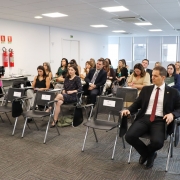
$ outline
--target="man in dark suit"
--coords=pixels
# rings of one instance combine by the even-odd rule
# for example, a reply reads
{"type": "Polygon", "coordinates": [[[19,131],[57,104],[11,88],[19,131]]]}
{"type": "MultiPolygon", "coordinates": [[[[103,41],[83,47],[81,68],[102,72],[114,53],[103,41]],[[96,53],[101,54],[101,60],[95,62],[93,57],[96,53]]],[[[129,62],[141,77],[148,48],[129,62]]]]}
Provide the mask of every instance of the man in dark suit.
{"type": "Polygon", "coordinates": [[[147,68],[149,64],[149,60],[147,59],[142,60],[142,63],[141,63],[143,66],[146,72],[148,72],[150,76],[150,80],[152,84],[152,70],[151,69],[147,69],[147,68]]]}
{"type": "Polygon", "coordinates": [[[166,77],[167,73],[166,69],[161,66],[153,68],[152,77],[152,81],[154,85],[148,86],[143,87],[139,96],[135,102],[126,110],[122,110],[122,115],[126,116],[127,115],[136,113],[139,109],[139,111],[134,122],[128,130],[125,137],[127,142],[133,146],[138,152],[141,155],[139,161],[140,164],[144,164],[147,160],[146,169],[151,168],[157,155],[156,151],[163,147],[166,130],[166,123],[167,125],[167,130],[173,132],[173,123],[172,123],[174,119],[180,116],[180,97],[178,91],[175,89],[167,86],[164,81],[166,77]],[[140,137],[149,131],[150,137],[150,145],[146,145],[138,138],[140,137]]]}
{"type": "Polygon", "coordinates": [[[105,83],[107,78],[107,74],[106,71],[103,70],[103,60],[99,59],[96,64],[96,69],[91,69],[85,78],[86,85],[84,85],[83,90],[84,90],[84,94],[87,95],[89,94],[90,96],[90,103],[95,104],[97,95],[101,93],[100,90],[100,86],[103,86],[105,83]]]}

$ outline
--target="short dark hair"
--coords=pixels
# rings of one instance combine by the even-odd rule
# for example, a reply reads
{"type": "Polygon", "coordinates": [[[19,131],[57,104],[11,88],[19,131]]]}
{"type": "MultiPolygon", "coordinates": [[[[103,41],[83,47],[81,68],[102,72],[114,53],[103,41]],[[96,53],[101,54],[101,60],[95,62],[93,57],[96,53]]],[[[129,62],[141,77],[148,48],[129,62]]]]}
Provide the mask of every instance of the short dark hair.
{"type": "Polygon", "coordinates": [[[161,66],[157,66],[156,68],[155,66],[153,70],[159,71],[159,73],[161,76],[165,76],[166,77],[167,76],[167,72],[165,68],[161,66]]]}
{"type": "MultiPolygon", "coordinates": [[[[146,70],[145,72],[144,68],[141,63],[137,63],[136,65],[135,63],[134,70],[137,69],[139,69],[141,72],[140,76],[143,77],[146,75],[146,70]]],[[[135,77],[137,76],[135,72],[133,73],[135,77]]]]}
{"type": "Polygon", "coordinates": [[[99,61],[103,63],[101,64],[104,64],[104,60],[101,58],[96,61],[99,61]]]}
{"type": "Polygon", "coordinates": [[[149,65],[149,61],[148,59],[143,59],[142,62],[145,61],[147,61],[149,65]]]}

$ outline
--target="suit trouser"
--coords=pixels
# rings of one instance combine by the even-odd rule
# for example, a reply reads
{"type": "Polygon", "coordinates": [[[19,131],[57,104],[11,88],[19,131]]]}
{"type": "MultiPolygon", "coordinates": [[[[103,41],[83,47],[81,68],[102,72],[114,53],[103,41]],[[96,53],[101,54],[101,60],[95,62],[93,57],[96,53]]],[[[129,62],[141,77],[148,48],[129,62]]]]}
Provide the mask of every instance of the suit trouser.
{"type": "Polygon", "coordinates": [[[150,120],[150,116],[149,115],[145,115],[145,116],[135,121],[131,126],[127,132],[125,137],[127,142],[135,148],[141,156],[145,157],[150,156],[156,151],[162,148],[164,143],[165,135],[165,123],[166,121],[161,118],[163,117],[157,117],[156,116],[155,121],[151,122],[150,120]],[[141,137],[144,133],[149,133],[150,137],[150,144],[147,145],[138,138],[141,137]]]}

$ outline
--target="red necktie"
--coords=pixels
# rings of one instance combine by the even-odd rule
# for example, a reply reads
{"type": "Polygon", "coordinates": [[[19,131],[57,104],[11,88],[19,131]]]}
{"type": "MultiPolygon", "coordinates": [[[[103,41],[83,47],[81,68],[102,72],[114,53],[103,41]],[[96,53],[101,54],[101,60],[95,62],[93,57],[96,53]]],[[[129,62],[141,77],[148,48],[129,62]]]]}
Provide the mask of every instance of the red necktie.
{"type": "Polygon", "coordinates": [[[153,106],[152,111],[150,118],[150,121],[153,122],[155,118],[156,109],[158,100],[159,92],[160,88],[156,88],[156,93],[153,106]]]}

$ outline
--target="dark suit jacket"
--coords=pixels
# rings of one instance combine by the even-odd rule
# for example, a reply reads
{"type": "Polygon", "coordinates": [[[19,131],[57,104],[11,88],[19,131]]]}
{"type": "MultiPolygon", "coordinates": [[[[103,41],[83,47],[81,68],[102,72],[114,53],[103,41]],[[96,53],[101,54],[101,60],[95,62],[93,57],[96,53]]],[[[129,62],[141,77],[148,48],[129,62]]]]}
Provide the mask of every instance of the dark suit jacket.
{"type": "Polygon", "coordinates": [[[150,80],[152,84],[152,70],[150,69],[146,69],[146,72],[148,72],[150,76],[150,80]]]}
{"type": "MultiPolygon", "coordinates": [[[[179,93],[176,89],[169,87],[166,84],[165,86],[164,96],[163,109],[163,115],[165,115],[171,113],[173,114],[175,118],[180,117],[180,98],[179,93]]],[[[154,85],[150,85],[152,86],[144,86],[139,95],[139,96],[135,102],[128,108],[132,115],[133,114],[137,112],[138,112],[135,120],[137,120],[141,118],[145,115],[149,102],[152,91],[153,91],[154,85]],[[140,109],[139,112],[138,111],[138,109],[140,109]]],[[[169,131],[167,132],[172,133],[173,129],[173,123],[171,123],[168,127],[169,131]]]]}
{"type": "MultiPolygon", "coordinates": [[[[107,72],[102,69],[101,68],[100,72],[99,72],[94,84],[96,85],[96,88],[98,88],[106,83],[107,77],[107,72]]],[[[89,84],[91,80],[92,79],[94,74],[96,70],[97,69],[91,69],[87,75],[86,75],[85,79],[84,79],[87,84],[89,84]]]]}

